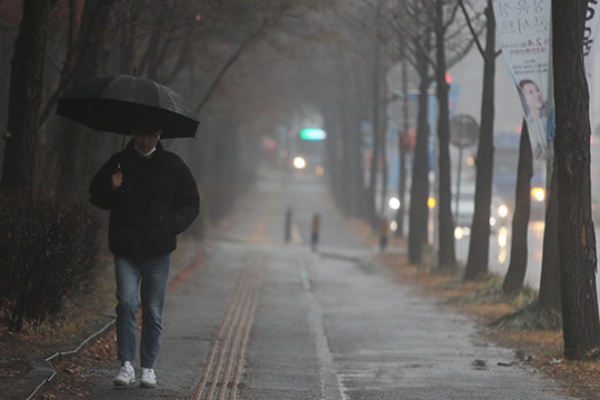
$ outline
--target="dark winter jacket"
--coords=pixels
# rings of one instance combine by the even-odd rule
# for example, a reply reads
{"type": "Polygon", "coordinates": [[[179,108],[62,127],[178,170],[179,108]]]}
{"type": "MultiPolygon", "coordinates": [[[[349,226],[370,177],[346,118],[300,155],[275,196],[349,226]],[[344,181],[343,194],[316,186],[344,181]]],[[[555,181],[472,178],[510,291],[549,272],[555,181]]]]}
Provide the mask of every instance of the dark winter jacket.
{"type": "Polygon", "coordinates": [[[157,143],[157,148],[150,158],[142,158],[133,147],[133,142],[130,142],[126,149],[112,156],[108,162],[102,166],[91,182],[90,191],[92,204],[102,209],[110,210],[109,241],[109,248],[116,256],[138,259],[146,259],[168,254],[176,248],[176,235],[187,229],[199,213],[199,195],[193,175],[179,156],[163,149],[161,143],[157,143]],[[120,168],[123,175],[123,184],[119,189],[113,189],[111,185],[111,177],[120,168]]]}

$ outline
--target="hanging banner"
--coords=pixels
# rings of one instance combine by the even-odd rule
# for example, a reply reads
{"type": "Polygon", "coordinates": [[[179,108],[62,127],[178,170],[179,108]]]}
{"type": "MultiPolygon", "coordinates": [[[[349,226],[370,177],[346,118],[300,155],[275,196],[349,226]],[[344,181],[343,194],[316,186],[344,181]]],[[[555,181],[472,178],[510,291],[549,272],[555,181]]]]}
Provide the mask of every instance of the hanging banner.
{"type": "Polygon", "coordinates": [[[591,78],[593,63],[595,59],[598,47],[599,38],[598,37],[598,33],[600,26],[600,0],[588,0],[584,33],[583,51],[586,74],[589,84],[589,79],[591,78]]]}
{"type": "Polygon", "coordinates": [[[539,159],[546,159],[548,152],[548,117],[552,108],[551,61],[551,0],[493,0],[493,5],[499,39],[503,55],[516,86],[524,110],[524,114],[528,129],[534,158],[539,159]]]}

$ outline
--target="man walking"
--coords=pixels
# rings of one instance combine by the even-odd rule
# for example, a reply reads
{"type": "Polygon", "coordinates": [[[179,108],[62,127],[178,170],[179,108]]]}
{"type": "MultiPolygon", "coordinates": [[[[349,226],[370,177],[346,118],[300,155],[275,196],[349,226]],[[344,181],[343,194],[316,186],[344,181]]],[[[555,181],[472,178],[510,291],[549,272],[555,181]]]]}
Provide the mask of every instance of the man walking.
{"type": "Polygon", "coordinates": [[[164,150],[159,140],[162,130],[151,126],[141,126],[132,129],[133,138],[124,150],[114,155],[98,171],[91,182],[90,191],[92,204],[102,209],[110,210],[109,237],[109,247],[114,256],[117,293],[116,321],[118,357],[122,367],[114,381],[114,386],[128,386],[136,382],[133,364],[136,354],[136,317],[139,303],[141,298],[142,320],[140,351],[141,387],[156,388],[154,366],[159,351],[162,328],[162,313],[168,282],[171,252],[176,249],[176,236],[190,226],[199,213],[199,194],[193,175],[180,157],[171,152],[164,150]]]}

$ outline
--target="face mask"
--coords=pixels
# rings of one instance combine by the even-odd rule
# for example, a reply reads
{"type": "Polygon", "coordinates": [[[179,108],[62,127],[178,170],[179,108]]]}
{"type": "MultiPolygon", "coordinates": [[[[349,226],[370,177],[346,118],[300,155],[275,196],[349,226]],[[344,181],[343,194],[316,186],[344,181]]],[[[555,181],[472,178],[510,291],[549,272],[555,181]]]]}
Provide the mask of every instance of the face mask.
{"type": "Polygon", "coordinates": [[[136,146],[134,146],[136,150],[141,156],[145,157],[149,157],[156,151],[156,147],[153,147],[149,152],[145,153],[144,153],[136,146]]]}

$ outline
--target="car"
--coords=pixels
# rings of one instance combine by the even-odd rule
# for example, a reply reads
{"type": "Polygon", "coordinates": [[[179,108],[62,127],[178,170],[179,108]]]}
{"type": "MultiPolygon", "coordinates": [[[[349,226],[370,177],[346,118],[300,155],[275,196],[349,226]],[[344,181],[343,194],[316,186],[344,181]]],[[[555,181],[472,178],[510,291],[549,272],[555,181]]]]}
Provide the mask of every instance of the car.
{"type": "MultiPolygon", "coordinates": [[[[451,210],[455,227],[455,237],[458,239],[469,236],[475,207],[475,182],[468,180],[461,183],[457,191],[455,184],[451,200],[451,210]]],[[[490,225],[493,233],[503,215],[506,219],[510,213],[509,205],[503,203],[501,199],[492,194],[490,225]]],[[[393,193],[388,196],[387,209],[383,216],[390,221],[390,230],[394,231],[397,229],[395,220],[397,211],[400,205],[400,201],[397,194],[393,193]]],[[[428,205],[431,210],[438,206],[438,202],[434,196],[429,196],[428,205]]],[[[409,212],[407,207],[406,212],[409,212]]]]}
{"type": "MultiPolygon", "coordinates": [[[[494,195],[498,200],[496,207],[502,207],[501,214],[498,222],[504,225],[511,223],[512,219],[512,215],[515,207],[515,195],[518,173],[520,137],[520,133],[513,131],[509,132],[496,132],[494,140],[495,149],[494,160],[494,173],[493,177],[494,195]]],[[[531,205],[531,210],[530,219],[533,221],[545,221],[546,187],[546,161],[534,159],[532,162],[533,174],[531,178],[531,187],[530,191],[531,205]]]]}
{"type": "MultiPolygon", "coordinates": [[[[454,190],[452,202],[452,209],[455,226],[455,238],[459,239],[470,235],[473,217],[475,210],[475,181],[467,181],[460,185],[459,190],[454,190]]],[[[512,217],[514,210],[513,202],[509,201],[498,194],[497,190],[493,185],[492,190],[492,195],[490,207],[490,229],[492,233],[497,232],[498,228],[506,226],[512,221],[512,217]]]]}

